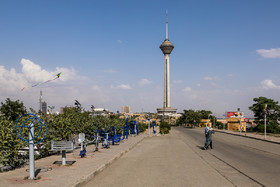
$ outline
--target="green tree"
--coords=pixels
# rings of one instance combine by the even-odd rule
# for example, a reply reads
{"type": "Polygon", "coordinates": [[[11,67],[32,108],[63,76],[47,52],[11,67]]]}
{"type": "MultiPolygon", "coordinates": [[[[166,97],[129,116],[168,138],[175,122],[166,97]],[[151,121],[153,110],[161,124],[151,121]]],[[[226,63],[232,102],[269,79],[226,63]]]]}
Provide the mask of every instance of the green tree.
{"type": "Polygon", "coordinates": [[[196,124],[200,123],[200,122],[202,118],[201,119],[201,115],[198,111],[190,110],[184,110],[184,112],[180,118],[179,118],[178,122],[179,124],[177,125],[189,124],[193,125],[192,126],[196,124]]]}
{"type": "Polygon", "coordinates": [[[30,112],[36,115],[37,113],[33,108],[29,108],[30,112]]]}
{"type": "Polygon", "coordinates": [[[22,102],[18,100],[14,101],[10,100],[10,98],[7,98],[5,102],[6,103],[1,102],[0,112],[4,114],[5,116],[9,118],[13,121],[15,121],[22,115],[26,113],[26,109],[23,103],[24,102],[22,102]]]}
{"type": "Polygon", "coordinates": [[[274,99],[269,99],[265,97],[261,97],[257,98],[252,99],[255,103],[251,106],[249,108],[254,114],[255,119],[255,123],[257,123],[258,124],[257,129],[258,131],[262,131],[263,133],[264,119],[265,114],[266,112],[267,126],[267,132],[276,133],[280,132],[280,129],[276,121],[280,116],[280,107],[278,104],[278,102],[273,100],[274,99]],[[267,105],[266,110],[265,109],[265,105],[267,105]]]}
{"type": "Polygon", "coordinates": [[[4,116],[0,116],[0,164],[2,164],[5,166],[9,165],[10,166],[14,168],[15,167],[19,166],[25,162],[25,157],[17,152],[24,146],[24,142],[19,138],[18,137],[15,131],[14,122],[11,121],[4,116]]]}
{"type": "Polygon", "coordinates": [[[200,113],[201,117],[201,119],[208,119],[208,117],[213,113],[211,111],[203,110],[199,110],[198,113],[200,113]]]}
{"type": "Polygon", "coordinates": [[[200,123],[201,121],[201,119],[208,119],[209,115],[210,117],[211,120],[211,116],[210,116],[212,113],[211,111],[203,110],[197,110],[199,111],[191,110],[184,110],[184,112],[181,117],[177,120],[177,124],[175,125],[178,125],[191,124],[192,126],[200,123]]]}
{"type": "Polygon", "coordinates": [[[261,121],[263,121],[265,113],[266,111],[267,117],[267,121],[273,120],[277,120],[278,116],[279,118],[280,107],[278,104],[278,102],[273,100],[274,99],[269,99],[265,97],[260,97],[258,98],[254,98],[253,100],[255,103],[251,106],[248,108],[252,111],[253,111],[256,122],[258,123],[261,121]],[[267,107],[265,112],[265,110],[265,104],[267,104],[267,107]]]}

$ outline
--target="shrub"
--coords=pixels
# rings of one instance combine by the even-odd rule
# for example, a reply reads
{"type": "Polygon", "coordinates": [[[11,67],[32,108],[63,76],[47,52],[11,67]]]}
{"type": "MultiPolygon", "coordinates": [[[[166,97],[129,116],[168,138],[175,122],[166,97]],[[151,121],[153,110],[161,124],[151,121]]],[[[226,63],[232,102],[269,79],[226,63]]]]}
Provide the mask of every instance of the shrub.
{"type": "MultiPolygon", "coordinates": [[[[80,133],[84,133],[87,135],[91,136],[95,134],[95,130],[103,128],[105,124],[105,126],[107,133],[110,127],[115,126],[117,130],[117,133],[121,134],[122,130],[121,127],[125,125],[125,119],[104,117],[105,116],[99,116],[91,117],[88,112],[81,113],[74,111],[69,110],[64,114],[46,116],[48,115],[42,115],[41,117],[46,124],[48,129],[48,133],[45,139],[41,145],[42,147],[38,150],[40,154],[35,156],[36,159],[48,156],[51,148],[51,140],[57,141],[64,140],[70,140],[76,135],[80,133]]],[[[25,156],[19,154],[20,149],[27,145],[27,144],[18,137],[15,131],[15,123],[11,119],[4,116],[0,116],[0,164],[3,164],[4,166],[8,165],[14,168],[21,165],[25,163],[25,156]]],[[[146,127],[145,125],[140,125],[140,132],[144,131],[146,127]]]]}
{"type": "Polygon", "coordinates": [[[148,127],[148,125],[143,123],[140,123],[139,126],[139,130],[140,132],[144,132],[148,127]]]}
{"type": "MultiPolygon", "coordinates": [[[[280,128],[277,122],[269,122],[266,127],[267,134],[268,133],[272,133],[276,134],[280,133],[280,128]]],[[[264,132],[264,124],[260,124],[256,127],[256,131],[259,132],[264,132]]]]}
{"type": "Polygon", "coordinates": [[[8,165],[14,168],[19,166],[25,162],[25,158],[24,156],[19,154],[18,152],[20,148],[24,147],[24,142],[20,139],[18,137],[15,131],[15,127],[13,122],[10,121],[6,118],[2,116],[1,118],[0,116],[0,163],[6,166],[8,165]]]}
{"type": "Polygon", "coordinates": [[[160,133],[163,134],[168,134],[171,128],[171,125],[168,123],[164,121],[161,121],[160,124],[160,133]]]}
{"type": "Polygon", "coordinates": [[[216,128],[221,129],[223,129],[224,125],[223,123],[219,122],[216,123],[216,128]]]}

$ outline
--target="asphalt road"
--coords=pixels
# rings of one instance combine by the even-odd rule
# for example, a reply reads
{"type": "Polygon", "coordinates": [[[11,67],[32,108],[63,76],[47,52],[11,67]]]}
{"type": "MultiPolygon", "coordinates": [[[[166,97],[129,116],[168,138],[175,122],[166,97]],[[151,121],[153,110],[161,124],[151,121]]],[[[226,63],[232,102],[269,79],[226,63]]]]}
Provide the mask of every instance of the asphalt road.
{"type": "MultiPolygon", "coordinates": [[[[253,186],[257,184],[261,186],[280,186],[280,144],[276,144],[253,139],[221,133],[216,132],[213,136],[213,150],[207,150],[208,153],[218,160],[234,170],[238,172],[250,181],[253,186]]],[[[195,145],[199,146],[204,139],[200,134],[204,132],[199,129],[194,129],[180,128],[180,130],[185,136],[189,137],[189,143],[195,145]]],[[[241,185],[246,185],[241,181],[236,180],[234,184],[241,185]]],[[[225,175],[228,179],[231,176],[225,175]]],[[[214,167],[216,165],[209,163],[214,167]]],[[[223,172],[221,168],[219,171],[223,172]]]]}
{"type": "Polygon", "coordinates": [[[202,148],[204,141],[203,129],[198,128],[192,129],[179,127],[172,129],[172,133],[166,136],[146,138],[133,149],[100,173],[92,178],[85,186],[182,186],[279,186],[280,182],[280,145],[247,138],[220,133],[213,134],[213,149],[204,151],[202,148]]]}

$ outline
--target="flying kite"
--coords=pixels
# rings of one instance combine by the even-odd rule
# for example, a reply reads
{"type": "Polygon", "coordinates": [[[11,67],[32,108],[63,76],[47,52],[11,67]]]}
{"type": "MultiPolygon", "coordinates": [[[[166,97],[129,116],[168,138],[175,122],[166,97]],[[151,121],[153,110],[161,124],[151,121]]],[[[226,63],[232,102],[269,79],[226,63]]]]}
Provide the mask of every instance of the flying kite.
{"type": "Polygon", "coordinates": [[[30,86],[32,87],[28,86],[30,87],[25,87],[20,90],[22,91],[27,88],[35,87],[42,84],[54,81],[60,77],[61,76],[61,72],[59,73],[58,73],[54,79],[51,79],[41,83],[37,83],[37,84],[30,86]]]}

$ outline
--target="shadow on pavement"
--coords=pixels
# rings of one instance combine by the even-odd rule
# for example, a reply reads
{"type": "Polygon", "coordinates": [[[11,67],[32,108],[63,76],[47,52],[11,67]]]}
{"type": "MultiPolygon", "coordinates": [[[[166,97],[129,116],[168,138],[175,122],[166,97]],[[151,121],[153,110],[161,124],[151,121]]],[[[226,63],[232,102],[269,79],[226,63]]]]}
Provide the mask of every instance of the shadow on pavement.
{"type": "Polygon", "coordinates": [[[200,150],[205,150],[203,146],[197,146],[197,148],[202,149],[200,150]]]}
{"type": "MultiPolygon", "coordinates": [[[[66,161],[66,165],[72,165],[77,161],[66,161]]],[[[62,165],[62,161],[57,161],[53,162],[53,164],[58,165],[62,165]]]]}

